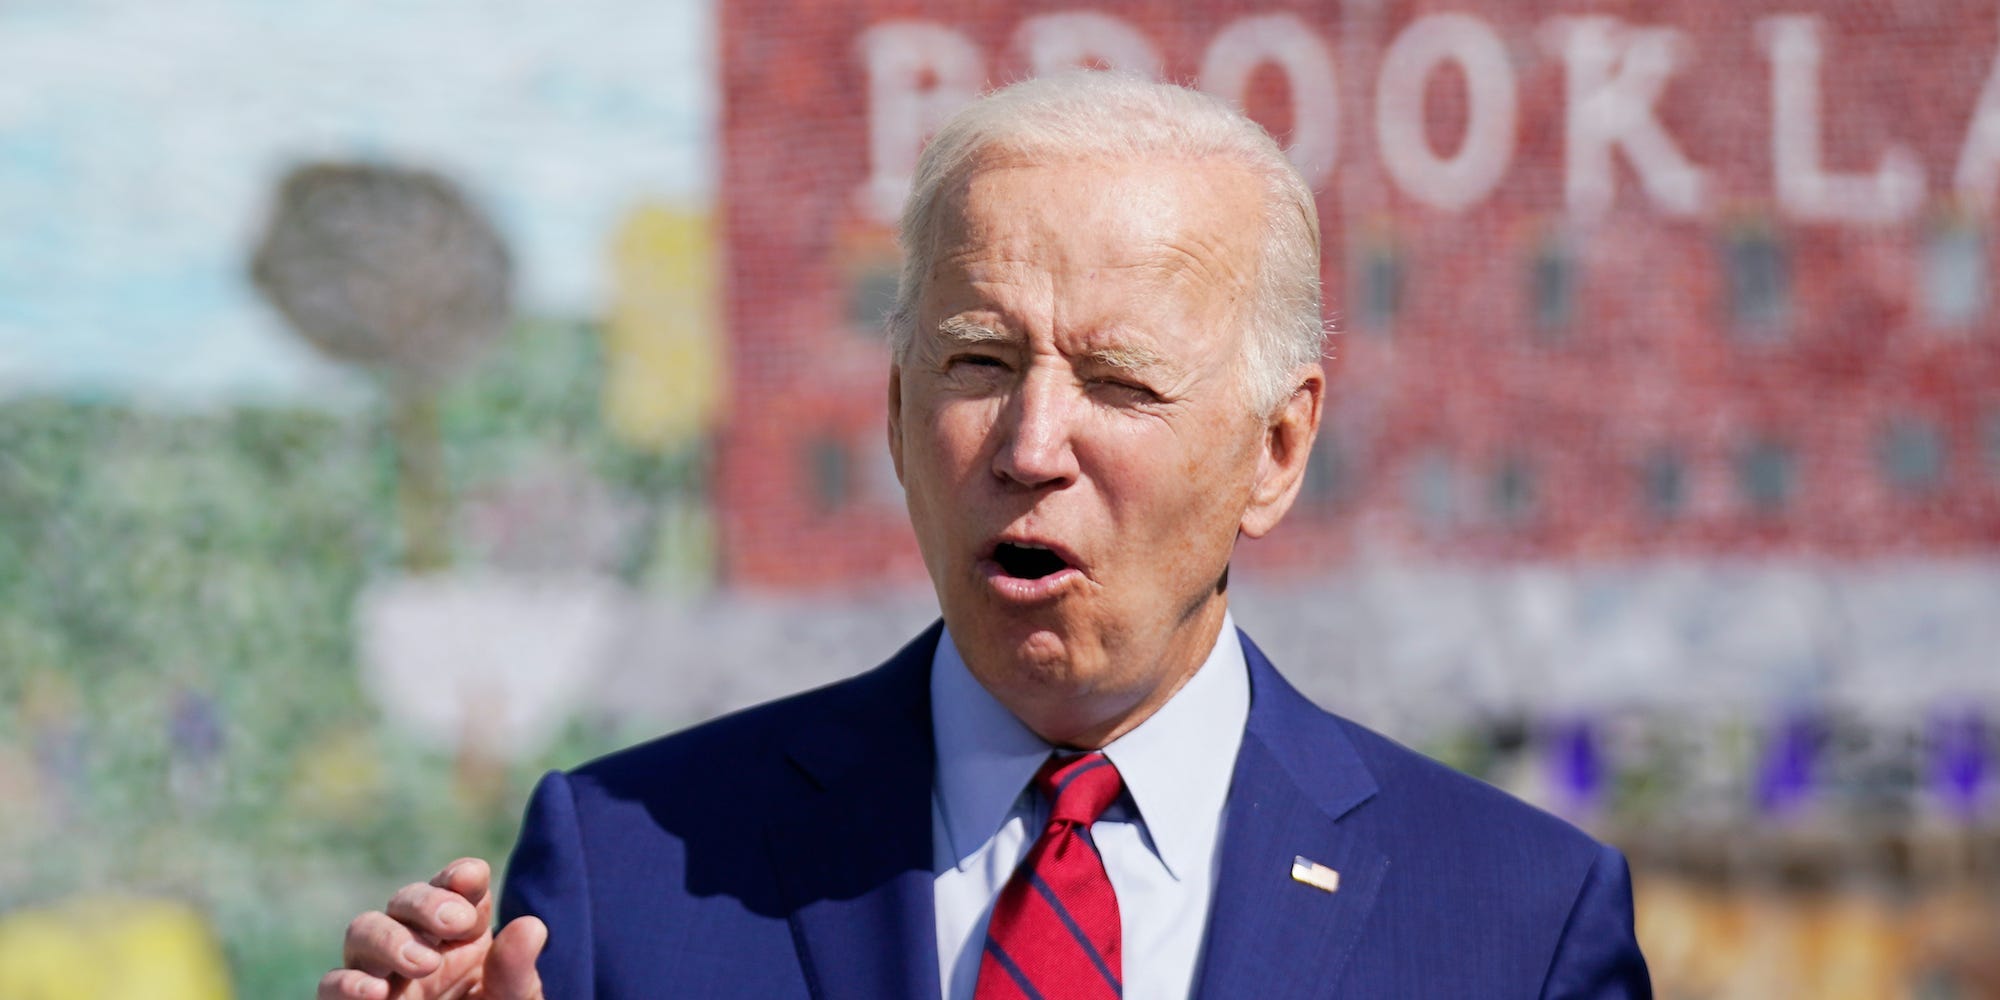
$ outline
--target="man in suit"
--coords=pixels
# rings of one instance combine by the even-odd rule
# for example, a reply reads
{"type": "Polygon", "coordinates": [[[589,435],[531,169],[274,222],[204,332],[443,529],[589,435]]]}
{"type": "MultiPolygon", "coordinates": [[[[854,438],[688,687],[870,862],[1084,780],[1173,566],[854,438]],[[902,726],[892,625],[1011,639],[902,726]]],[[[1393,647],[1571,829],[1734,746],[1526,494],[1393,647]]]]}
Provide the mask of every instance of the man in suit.
{"type": "Polygon", "coordinates": [[[974,102],[925,148],[901,225],[906,264],[892,325],[888,441],[943,619],[874,671],[546,777],[533,795],[493,934],[487,866],[465,858],[349,925],[345,967],[322,980],[320,997],[938,997],[1621,997],[1649,995],[1622,856],[1562,823],[1309,704],[1230,623],[1227,570],[1236,539],[1267,534],[1293,503],[1324,397],[1317,213],[1310,192],[1266,133],[1224,105],[1194,91],[1099,73],[1019,83],[974,102]]]}

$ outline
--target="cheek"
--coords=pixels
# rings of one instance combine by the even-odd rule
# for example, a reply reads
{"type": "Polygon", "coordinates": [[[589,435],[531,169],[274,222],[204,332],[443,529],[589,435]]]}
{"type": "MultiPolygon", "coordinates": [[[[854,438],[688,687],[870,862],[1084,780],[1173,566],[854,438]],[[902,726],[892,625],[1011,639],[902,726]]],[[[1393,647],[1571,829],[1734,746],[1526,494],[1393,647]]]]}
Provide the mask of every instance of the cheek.
{"type": "Polygon", "coordinates": [[[1096,453],[1108,495],[1116,504],[1137,515],[1150,517],[1157,511],[1161,520],[1172,522],[1237,503],[1249,476],[1241,441],[1214,428],[1198,427],[1190,433],[1171,425],[1157,424],[1148,427],[1098,435],[1096,453]]]}
{"type": "Polygon", "coordinates": [[[1203,536],[1215,498],[1204,495],[1197,482],[1199,458],[1157,443],[1151,448],[1125,448],[1097,463],[1095,481],[1117,533],[1126,543],[1127,554],[1155,567],[1184,559],[1194,539],[1203,536]]]}
{"type": "Polygon", "coordinates": [[[915,420],[908,425],[904,442],[906,465],[920,465],[935,474],[925,478],[936,481],[932,485],[947,486],[961,482],[977,464],[994,419],[994,407],[989,403],[973,401],[954,401],[924,409],[905,418],[915,420]]]}
{"type": "Polygon", "coordinates": [[[1129,537],[1144,544],[1163,563],[1205,564],[1228,557],[1248,495],[1250,471],[1238,442],[1217,434],[1186,439],[1169,436],[1118,449],[1115,457],[1104,459],[1101,485],[1113,514],[1129,537]]]}

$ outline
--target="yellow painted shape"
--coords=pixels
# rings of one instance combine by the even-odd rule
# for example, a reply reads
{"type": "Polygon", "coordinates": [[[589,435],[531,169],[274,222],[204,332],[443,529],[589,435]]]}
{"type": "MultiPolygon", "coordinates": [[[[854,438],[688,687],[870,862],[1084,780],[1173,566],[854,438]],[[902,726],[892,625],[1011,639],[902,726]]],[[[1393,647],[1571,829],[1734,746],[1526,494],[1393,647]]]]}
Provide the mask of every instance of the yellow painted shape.
{"type": "Polygon", "coordinates": [[[686,444],[713,427],[724,405],[726,383],[717,300],[717,253],[710,214],[644,204],[629,214],[611,242],[613,298],[604,331],[606,366],[602,406],[607,425],[618,438],[634,446],[657,450],[686,444]]]}
{"type": "Polygon", "coordinates": [[[370,736],[363,732],[342,731],[322,738],[300,752],[291,791],[291,798],[301,815],[325,821],[331,821],[364,814],[382,795],[386,780],[378,750],[370,736]]]}
{"type": "Polygon", "coordinates": [[[187,906],[160,900],[97,896],[76,898],[50,906],[24,909],[0,916],[0,996],[13,1000],[126,1000],[143,996],[149,1000],[229,1000],[231,993],[226,964],[216,938],[204,920],[187,906]]]}

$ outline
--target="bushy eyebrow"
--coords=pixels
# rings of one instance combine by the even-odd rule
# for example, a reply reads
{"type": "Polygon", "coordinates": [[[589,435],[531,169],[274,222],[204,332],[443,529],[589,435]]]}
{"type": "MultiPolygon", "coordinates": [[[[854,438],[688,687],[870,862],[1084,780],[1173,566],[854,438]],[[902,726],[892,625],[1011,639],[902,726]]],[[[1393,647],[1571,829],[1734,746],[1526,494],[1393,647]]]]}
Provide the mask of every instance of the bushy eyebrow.
{"type": "Polygon", "coordinates": [[[1019,338],[1005,332],[973,322],[962,317],[952,317],[944,320],[937,327],[937,332],[947,340],[959,345],[968,345],[982,343],[1007,343],[1016,342],[1019,338]]]}
{"type": "MultiPolygon", "coordinates": [[[[1109,345],[1087,351],[1081,356],[1084,360],[1108,368],[1132,374],[1170,370],[1175,367],[1172,361],[1154,349],[1140,344],[1109,345]]],[[[976,344],[1017,344],[1021,339],[1015,334],[983,325],[961,317],[950,317],[938,324],[937,331],[942,338],[955,346],[968,346],[976,344]]]]}
{"type": "Polygon", "coordinates": [[[1089,351],[1084,355],[1087,359],[1103,366],[1124,372],[1136,374],[1173,367],[1166,357],[1146,346],[1133,344],[1110,346],[1089,351]]]}

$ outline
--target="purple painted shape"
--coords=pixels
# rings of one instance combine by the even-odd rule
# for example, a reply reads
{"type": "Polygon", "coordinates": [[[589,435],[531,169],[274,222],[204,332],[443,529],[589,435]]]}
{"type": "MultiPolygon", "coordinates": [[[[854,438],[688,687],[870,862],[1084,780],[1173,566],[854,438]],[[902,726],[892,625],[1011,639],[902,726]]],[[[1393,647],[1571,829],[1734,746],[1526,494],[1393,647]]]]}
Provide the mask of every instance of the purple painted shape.
{"type": "Polygon", "coordinates": [[[1945,803],[1947,810],[1961,819],[1972,820],[1978,813],[1991,763],[1992,749],[1990,736],[1983,713],[1976,707],[1954,707],[1935,711],[1930,718],[1930,782],[1932,790],[1945,803]]]}
{"type": "Polygon", "coordinates": [[[1599,735],[1594,721],[1586,717],[1579,717],[1559,724],[1550,746],[1551,763],[1556,786],[1569,802],[1580,807],[1596,806],[1603,793],[1605,768],[1599,735]]]}
{"type": "Polygon", "coordinates": [[[193,690],[182,690],[176,699],[169,725],[171,745],[182,758],[195,763],[205,763],[220,755],[224,742],[224,725],[219,708],[212,698],[193,690]]]}
{"type": "Polygon", "coordinates": [[[1758,771],[1755,792],[1755,802],[1759,812],[1768,817],[1779,818],[1791,815],[1812,798],[1817,780],[1818,757],[1824,734],[1824,725],[1815,711],[1801,709],[1788,712],[1777,721],[1770,732],[1758,771]]]}

